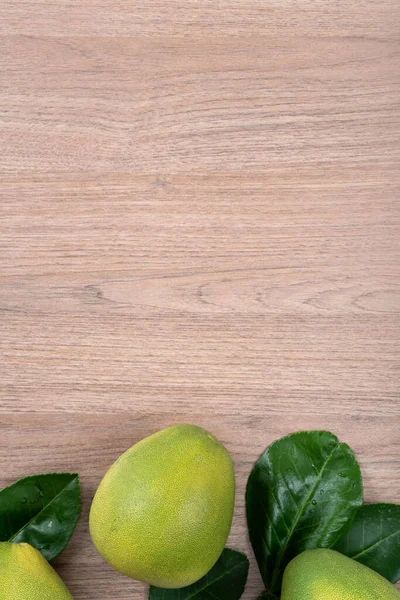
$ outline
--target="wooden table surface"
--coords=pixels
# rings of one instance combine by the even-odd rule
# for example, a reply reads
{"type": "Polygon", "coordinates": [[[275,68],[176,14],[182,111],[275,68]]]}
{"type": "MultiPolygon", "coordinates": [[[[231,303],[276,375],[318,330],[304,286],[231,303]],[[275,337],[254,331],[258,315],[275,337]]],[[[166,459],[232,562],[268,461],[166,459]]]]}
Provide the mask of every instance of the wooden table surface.
{"type": "MultiPolygon", "coordinates": [[[[328,428],[354,448],[364,471],[366,500],[400,502],[399,306],[400,288],[400,115],[399,0],[271,0],[68,0],[1,0],[0,21],[0,486],[35,472],[79,470],[84,500],[80,525],[56,565],[77,600],[143,599],[145,587],[115,573],[97,555],[88,536],[87,517],[91,499],[104,471],[124,449],[158,429],[177,422],[194,422],[211,430],[231,450],[237,471],[237,506],[230,545],[251,554],[246,535],[243,497],[247,476],[255,459],[271,441],[298,429],[328,428]]],[[[253,560],[245,599],[255,598],[262,587],[253,560]]]]}

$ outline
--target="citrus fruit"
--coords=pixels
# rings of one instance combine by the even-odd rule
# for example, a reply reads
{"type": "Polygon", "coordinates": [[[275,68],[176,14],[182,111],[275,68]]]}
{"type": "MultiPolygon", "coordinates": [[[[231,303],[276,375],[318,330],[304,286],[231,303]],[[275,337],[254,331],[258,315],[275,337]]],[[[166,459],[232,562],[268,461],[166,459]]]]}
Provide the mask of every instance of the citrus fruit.
{"type": "Polygon", "coordinates": [[[317,549],[306,551],[294,558],[285,569],[282,587],[281,600],[400,600],[400,594],[390,582],[374,571],[363,565],[335,551],[327,549],[317,549]]]}
{"type": "Polygon", "coordinates": [[[104,477],[95,495],[90,512],[90,531],[93,542],[100,554],[113,568],[134,579],[160,587],[169,588],[184,587],[198,580],[210,570],[222,553],[231,527],[234,505],[235,486],[233,465],[230,456],[224,446],[212,435],[196,425],[176,425],[154,434],[138,443],[124,453],[111,467],[104,477]]]}
{"type": "Polygon", "coordinates": [[[0,599],[9,600],[72,600],[70,593],[61,579],[40,552],[27,543],[20,543],[0,542],[0,599]]]}

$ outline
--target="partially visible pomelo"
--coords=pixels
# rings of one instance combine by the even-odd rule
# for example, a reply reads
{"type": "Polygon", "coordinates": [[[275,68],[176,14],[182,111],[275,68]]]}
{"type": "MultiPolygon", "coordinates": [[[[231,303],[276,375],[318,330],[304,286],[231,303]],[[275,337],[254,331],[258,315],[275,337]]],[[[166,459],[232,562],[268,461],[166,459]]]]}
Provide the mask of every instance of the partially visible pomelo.
{"type": "Polygon", "coordinates": [[[390,582],[374,571],[363,565],[335,551],[327,549],[316,549],[303,552],[292,560],[286,568],[284,574],[282,588],[281,600],[400,600],[400,594],[390,582]]]}
{"type": "Polygon", "coordinates": [[[95,495],[90,512],[90,530],[93,542],[101,555],[112,567],[131,578],[160,587],[169,588],[184,587],[198,580],[210,570],[221,554],[229,534],[233,515],[235,490],[234,471],[230,455],[221,443],[212,435],[203,429],[193,425],[177,425],[161,431],[143,440],[124,453],[112,466],[104,477],[95,495]]]}
{"type": "Polygon", "coordinates": [[[62,580],[38,550],[26,543],[18,543],[0,542],[0,600],[72,600],[72,597],[62,580]]]}

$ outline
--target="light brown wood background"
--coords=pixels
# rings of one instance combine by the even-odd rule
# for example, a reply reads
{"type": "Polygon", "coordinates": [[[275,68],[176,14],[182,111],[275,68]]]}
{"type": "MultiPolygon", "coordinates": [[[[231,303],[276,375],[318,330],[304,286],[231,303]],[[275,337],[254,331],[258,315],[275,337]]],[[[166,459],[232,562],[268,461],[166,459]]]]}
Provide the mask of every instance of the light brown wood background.
{"type": "MultiPolygon", "coordinates": [[[[237,503],[231,545],[252,555],[246,536],[243,500],[246,479],[255,459],[272,440],[298,429],[327,428],[354,447],[363,469],[366,500],[400,502],[399,308],[400,274],[399,146],[400,6],[397,0],[132,0],[0,0],[0,486],[29,473],[78,469],[83,482],[83,515],[70,545],[55,563],[77,600],[142,599],[146,588],[113,572],[97,555],[88,538],[87,516],[91,498],[105,470],[124,449],[161,427],[180,422],[195,422],[209,429],[227,445],[235,461],[238,484],[237,503]]],[[[262,588],[253,560],[246,598],[254,598],[262,588]]]]}

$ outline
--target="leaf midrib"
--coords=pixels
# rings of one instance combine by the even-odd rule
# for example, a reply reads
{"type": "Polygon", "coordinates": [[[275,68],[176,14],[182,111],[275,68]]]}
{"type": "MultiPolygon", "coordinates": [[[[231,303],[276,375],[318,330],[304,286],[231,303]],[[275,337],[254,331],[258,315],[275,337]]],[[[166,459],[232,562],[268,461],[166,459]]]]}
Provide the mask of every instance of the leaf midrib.
{"type": "Polygon", "coordinates": [[[383,538],[382,538],[370,546],[362,550],[362,551],[355,555],[350,557],[354,560],[356,560],[362,555],[367,553],[374,548],[392,537],[397,535],[400,534],[400,530],[396,530],[396,531],[383,538]]]}
{"type": "MultiPolygon", "coordinates": [[[[247,562],[247,558],[244,556],[242,557],[239,563],[235,564],[231,567],[226,570],[220,575],[212,579],[212,581],[206,582],[202,587],[198,588],[188,595],[184,597],[184,600],[190,600],[195,597],[200,593],[206,590],[211,586],[231,573],[237,569],[241,567],[247,562]]],[[[164,592],[167,590],[163,590],[164,592]]]]}
{"type": "Polygon", "coordinates": [[[235,565],[231,568],[227,570],[222,574],[214,579],[209,583],[205,584],[203,587],[199,588],[194,592],[185,598],[185,600],[189,600],[194,597],[200,592],[204,590],[212,585],[232,572],[246,562],[245,558],[241,562],[235,565]]]}
{"type": "Polygon", "coordinates": [[[336,451],[341,445],[341,443],[337,443],[325,461],[318,475],[305,500],[299,509],[298,513],[288,533],[284,544],[279,551],[271,582],[271,590],[274,591],[274,587],[278,576],[280,571],[280,565],[282,557],[294,532],[306,506],[314,493],[317,486],[320,482],[324,471],[327,465],[336,451]]]}
{"type": "Polygon", "coordinates": [[[50,502],[49,502],[37,513],[14,534],[9,538],[8,542],[12,542],[13,538],[14,539],[25,529],[46,509],[63,493],[67,490],[72,483],[74,483],[78,476],[76,475],[57,495],[52,498],[50,502]]]}

